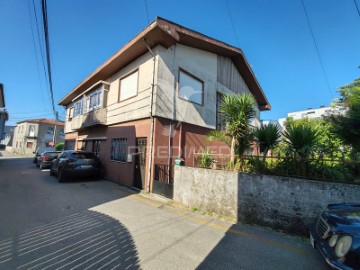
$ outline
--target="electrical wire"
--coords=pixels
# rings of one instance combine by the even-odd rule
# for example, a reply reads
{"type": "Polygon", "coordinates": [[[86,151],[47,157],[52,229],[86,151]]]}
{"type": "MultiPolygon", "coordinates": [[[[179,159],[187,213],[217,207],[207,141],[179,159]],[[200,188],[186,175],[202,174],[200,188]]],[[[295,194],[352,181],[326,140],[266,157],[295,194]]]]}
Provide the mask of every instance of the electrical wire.
{"type": "Polygon", "coordinates": [[[150,24],[149,13],[148,9],[148,5],[147,0],[143,0],[145,1],[145,6],[147,19],[147,23],[150,24]]]}
{"type": "Polygon", "coordinates": [[[231,11],[229,5],[228,0],[226,0],[227,9],[228,13],[231,23],[234,33],[237,43],[238,47],[240,47],[240,43],[238,37],[234,24],[231,14],[231,11]]]}
{"type": "Polygon", "coordinates": [[[49,86],[51,99],[51,103],[53,111],[55,118],[59,117],[55,109],[55,105],[54,98],[52,80],[50,52],[49,37],[48,28],[47,11],[47,7],[46,0],[42,0],[42,9],[43,21],[43,25],[45,37],[45,44],[46,52],[47,66],[48,72],[49,86]]]}
{"type": "Polygon", "coordinates": [[[33,26],[31,18],[32,17],[31,15],[30,0],[28,0],[28,4],[29,16],[31,30],[32,36],[32,40],[35,53],[35,55],[37,66],[37,72],[40,88],[41,92],[41,96],[43,103],[44,109],[46,110],[45,100],[44,99],[43,90],[40,77],[39,64],[37,52],[36,48],[34,35],[33,26]]]}
{"type": "Polygon", "coordinates": [[[356,1],[357,0],[354,0],[354,3],[356,8],[359,15],[360,17],[360,10],[356,1]]]}
{"type": "Polygon", "coordinates": [[[332,98],[334,98],[334,96],[331,90],[329,82],[324,66],[321,58],[319,49],[313,32],[309,18],[306,7],[303,0],[301,0],[302,5],[305,13],[309,29],[310,29],[311,34],[315,47],[320,64],[326,81],[328,89],[332,98]]]}

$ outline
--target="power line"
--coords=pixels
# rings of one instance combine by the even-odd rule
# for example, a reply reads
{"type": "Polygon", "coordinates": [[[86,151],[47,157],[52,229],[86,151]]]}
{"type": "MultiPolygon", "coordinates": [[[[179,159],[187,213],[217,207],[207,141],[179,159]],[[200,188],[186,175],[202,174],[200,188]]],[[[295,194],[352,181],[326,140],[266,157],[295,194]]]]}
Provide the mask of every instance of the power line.
{"type": "Polygon", "coordinates": [[[53,93],[52,78],[51,68],[50,57],[50,50],[49,39],[48,28],[47,11],[47,7],[46,0],[42,0],[42,7],[43,23],[45,38],[45,46],[46,50],[47,66],[48,72],[49,86],[51,99],[51,103],[54,115],[57,118],[58,115],[55,109],[54,97],[53,93]]]}
{"type": "Polygon", "coordinates": [[[356,0],[354,0],[354,3],[356,8],[359,15],[360,17],[360,11],[357,3],[356,0]]]}
{"type": "Polygon", "coordinates": [[[148,25],[150,23],[149,14],[147,0],[143,0],[145,1],[145,6],[147,19],[148,25]]]}
{"type": "Polygon", "coordinates": [[[39,82],[41,93],[41,95],[43,103],[44,109],[46,110],[45,102],[43,92],[40,76],[39,65],[37,52],[36,48],[33,28],[32,24],[31,15],[30,0],[28,0],[28,4],[29,16],[31,30],[32,36],[32,40],[34,48],[36,61],[37,65],[37,71],[39,82]]]}
{"type": "Polygon", "coordinates": [[[238,47],[240,47],[240,43],[238,37],[234,24],[231,14],[231,11],[229,5],[228,0],[226,0],[227,9],[228,13],[231,23],[234,33],[237,43],[238,47]]]}
{"type": "Polygon", "coordinates": [[[323,73],[327,84],[328,89],[332,97],[333,98],[334,98],[333,94],[331,90],[329,82],[324,66],[321,58],[319,49],[313,32],[310,22],[308,14],[303,0],[301,0],[303,8],[305,12],[306,17],[309,29],[310,29],[311,34],[316,50],[319,61],[322,68],[323,73]]]}

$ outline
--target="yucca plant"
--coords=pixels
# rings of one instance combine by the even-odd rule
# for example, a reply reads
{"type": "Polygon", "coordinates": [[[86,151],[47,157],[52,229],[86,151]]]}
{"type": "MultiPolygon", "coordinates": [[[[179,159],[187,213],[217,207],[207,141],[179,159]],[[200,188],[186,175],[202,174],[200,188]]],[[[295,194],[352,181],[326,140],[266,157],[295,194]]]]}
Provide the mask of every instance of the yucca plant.
{"type": "Polygon", "coordinates": [[[279,125],[275,124],[271,124],[267,125],[262,125],[255,130],[254,135],[255,139],[257,142],[260,148],[260,152],[264,153],[263,154],[263,158],[265,161],[265,158],[269,150],[273,149],[279,144],[281,136],[281,129],[279,125]]]}
{"type": "Polygon", "coordinates": [[[245,93],[246,94],[225,95],[220,106],[220,111],[224,116],[226,127],[225,133],[218,131],[213,131],[209,133],[208,138],[209,141],[213,141],[216,140],[224,142],[230,145],[231,152],[230,161],[231,165],[235,163],[235,149],[237,149],[238,154],[241,155],[249,146],[252,140],[253,129],[250,123],[251,119],[255,117],[255,108],[256,102],[254,98],[251,94],[245,93]]]}
{"type": "Polygon", "coordinates": [[[306,159],[316,145],[319,137],[319,133],[314,127],[306,125],[296,125],[292,124],[294,125],[289,125],[283,134],[285,138],[285,142],[300,158],[306,159]]]}

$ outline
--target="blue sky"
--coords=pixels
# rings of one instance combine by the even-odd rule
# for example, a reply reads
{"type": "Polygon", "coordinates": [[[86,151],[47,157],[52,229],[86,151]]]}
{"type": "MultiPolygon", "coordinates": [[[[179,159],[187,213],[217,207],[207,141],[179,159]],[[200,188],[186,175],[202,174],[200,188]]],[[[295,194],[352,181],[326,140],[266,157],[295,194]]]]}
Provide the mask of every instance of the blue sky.
{"type": "MultiPolygon", "coordinates": [[[[47,0],[54,96],[56,103],[101,64],[149,24],[145,7],[147,3],[150,22],[159,16],[177,23],[242,49],[272,106],[272,110],[261,114],[261,119],[277,119],[286,116],[288,112],[328,105],[335,96],[339,86],[349,83],[360,76],[360,16],[357,11],[353,0],[304,0],[314,34],[328,79],[329,88],[320,64],[306,19],[301,0],[251,0],[191,1],[135,0],[129,1],[107,0],[100,1],[94,0],[47,0]],[[230,18],[227,3],[229,7],[234,28],[230,18]]],[[[1,20],[0,33],[0,82],[4,84],[5,89],[6,107],[10,114],[9,126],[27,118],[45,117],[52,118],[49,92],[43,69],[32,0],[1,0],[0,5],[0,16],[1,20]],[[31,25],[33,29],[37,58],[35,54],[31,25]]],[[[34,0],[38,19],[41,23],[40,0],[34,0]]],[[[60,116],[64,119],[64,108],[57,106],[60,116]]],[[[44,55],[43,37],[41,34],[41,46],[44,55]]],[[[40,33],[43,34],[40,23],[40,33]]],[[[360,7],[360,0],[356,1],[360,7]]]]}

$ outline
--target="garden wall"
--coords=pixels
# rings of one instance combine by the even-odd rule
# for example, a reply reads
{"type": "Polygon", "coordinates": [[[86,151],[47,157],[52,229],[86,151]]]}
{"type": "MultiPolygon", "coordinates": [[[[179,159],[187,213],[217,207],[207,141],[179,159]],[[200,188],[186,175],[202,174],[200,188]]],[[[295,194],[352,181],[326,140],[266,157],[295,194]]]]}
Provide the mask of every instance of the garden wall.
{"type": "Polygon", "coordinates": [[[308,226],[329,203],[360,202],[360,185],[343,184],[283,177],[263,175],[248,174],[225,171],[175,166],[174,180],[174,200],[190,207],[195,207],[203,211],[216,213],[221,216],[230,217],[244,222],[258,224],[293,233],[302,234],[308,234],[308,226]]]}

